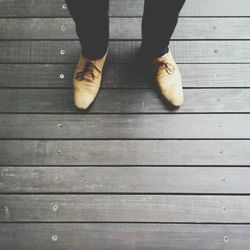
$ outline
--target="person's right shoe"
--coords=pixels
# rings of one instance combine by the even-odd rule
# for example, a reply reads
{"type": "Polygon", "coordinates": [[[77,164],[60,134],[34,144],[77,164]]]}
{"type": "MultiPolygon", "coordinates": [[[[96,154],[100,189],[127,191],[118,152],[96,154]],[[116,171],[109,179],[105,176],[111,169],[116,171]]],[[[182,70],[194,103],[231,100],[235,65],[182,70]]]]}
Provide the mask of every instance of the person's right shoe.
{"type": "Polygon", "coordinates": [[[104,56],[102,58],[94,60],[91,60],[81,54],[80,55],[79,61],[75,69],[73,77],[74,100],[75,106],[80,109],[87,109],[94,100],[100,88],[102,76],[102,72],[106,58],[107,54],[107,51],[104,56]]]}

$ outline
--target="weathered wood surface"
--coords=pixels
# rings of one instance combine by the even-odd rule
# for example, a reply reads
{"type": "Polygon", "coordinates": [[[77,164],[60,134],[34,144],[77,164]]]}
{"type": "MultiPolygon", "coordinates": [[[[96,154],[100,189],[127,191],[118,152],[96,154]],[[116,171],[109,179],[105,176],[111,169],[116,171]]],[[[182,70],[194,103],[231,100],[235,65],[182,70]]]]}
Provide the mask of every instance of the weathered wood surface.
{"type": "MultiPolygon", "coordinates": [[[[70,16],[66,5],[64,0],[39,0],[39,9],[37,5],[37,0],[11,0],[13,1],[5,0],[0,0],[0,17],[5,17],[66,17],[70,16]]],[[[180,14],[182,16],[249,16],[249,0],[219,0],[221,1],[213,0],[208,0],[200,2],[200,0],[187,0],[180,14]]],[[[110,0],[110,16],[141,16],[143,12],[143,6],[144,0],[110,0]]]]}
{"type": "Polygon", "coordinates": [[[27,140],[0,140],[0,165],[246,165],[250,164],[250,140],[27,140]]]}
{"type": "Polygon", "coordinates": [[[230,139],[250,139],[250,114],[244,114],[181,114],[177,115],[165,114],[113,114],[79,115],[65,114],[61,115],[57,114],[2,114],[0,117],[0,138],[3,139],[68,139],[112,139],[181,139],[201,139],[209,139],[213,138],[230,139]]]}
{"type": "Polygon", "coordinates": [[[0,92],[0,112],[3,113],[85,113],[169,113],[196,113],[200,112],[207,113],[236,112],[241,113],[250,112],[250,89],[184,89],[185,99],[185,104],[178,109],[174,109],[165,102],[160,99],[156,91],[152,89],[102,89],[99,93],[96,99],[87,112],[79,110],[74,106],[72,94],[72,89],[25,89],[2,89],[0,92]]]}
{"type": "Polygon", "coordinates": [[[105,194],[99,195],[93,195],[90,194],[86,195],[12,195],[0,195],[0,222],[48,222],[52,221],[63,222],[139,222],[192,223],[250,223],[250,213],[249,209],[250,203],[250,196],[214,196],[208,195],[204,196],[196,195],[122,195],[109,195],[105,194]]]}
{"type": "MultiPolygon", "coordinates": [[[[75,67],[75,63],[73,64],[1,64],[0,71],[1,79],[0,84],[0,88],[68,88],[72,89],[72,83],[73,71],[75,67]]],[[[249,77],[250,73],[250,64],[179,64],[179,66],[183,80],[183,86],[186,88],[203,88],[250,87],[250,81],[249,77]],[[237,74],[232,74],[232,72],[237,72],[237,74]]],[[[136,64],[107,64],[103,75],[102,88],[148,88],[152,87],[152,81],[145,70],[138,71],[136,64]]]]}
{"type": "MultiPolygon", "coordinates": [[[[80,52],[80,45],[79,41],[70,41],[66,40],[52,41],[44,40],[46,41],[20,41],[13,40],[9,41],[0,41],[0,63],[76,63],[79,58],[80,52]]],[[[208,41],[204,40],[200,41],[172,41],[170,45],[177,63],[250,63],[250,41],[238,41],[218,40],[208,41]]],[[[137,60],[140,58],[138,56],[141,43],[140,41],[110,41],[110,52],[107,59],[108,62],[117,63],[125,63],[137,60]]]]}
{"type": "MultiPolygon", "coordinates": [[[[75,24],[71,18],[2,18],[0,21],[0,27],[1,39],[39,39],[43,40],[50,39],[78,39],[75,30],[75,24]]],[[[237,39],[249,39],[250,37],[249,29],[250,23],[250,18],[220,18],[202,17],[200,18],[180,18],[177,26],[172,37],[173,40],[180,39],[237,39]]],[[[141,39],[141,18],[110,18],[110,39],[141,39]]]]}
{"type": "Polygon", "coordinates": [[[20,249],[31,250],[35,249],[40,250],[44,250],[44,245],[46,245],[46,249],[50,250],[55,249],[65,250],[72,249],[80,250],[84,249],[103,250],[113,250],[122,249],[126,250],[137,249],[157,250],[155,249],[165,250],[167,245],[169,249],[182,250],[191,250],[195,249],[200,250],[222,250],[226,249],[233,250],[240,248],[245,249],[249,246],[249,237],[250,229],[249,225],[234,225],[220,224],[213,225],[205,224],[148,224],[126,223],[83,223],[61,223],[11,224],[5,224],[0,227],[0,247],[6,250],[11,250],[17,246],[20,249]],[[15,242],[10,235],[15,235],[15,242]]]}
{"type": "MultiPolygon", "coordinates": [[[[250,185],[249,181],[250,175],[250,169],[247,167],[234,166],[236,167],[200,166],[193,167],[187,166],[170,166],[166,167],[162,166],[97,166],[99,167],[91,166],[54,166],[50,167],[44,166],[2,166],[0,169],[0,189],[1,193],[9,194],[14,193],[23,193],[27,194],[34,193],[69,193],[69,189],[71,193],[148,193],[155,194],[159,193],[174,194],[180,193],[185,194],[244,194],[250,194],[250,185]]],[[[227,197],[220,196],[222,199],[227,197]]]]}
{"type": "Polygon", "coordinates": [[[170,46],[183,76],[185,103],[180,109],[174,110],[162,103],[152,88],[152,81],[138,59],[141,35],[140,28],[144,0],[110,0],[110,53],[106,67],[101,91],[89,112],[80,112],[73,106],[72,91],[72,74],[80,53],[80,44],[75,33],[75,27],[63,0],[11,0],[0,0],[0,89],[0,226],[0,250],[42,250],[46,249],[71,250],[95,249],[110,250],[154,249],[181,250],[232,250],[249,248],[250,198],[249,178],[250,174],[249,85],[250,66],[249,0],[188,0],[180,14],[179,22],[172,38],[170,46]]]}

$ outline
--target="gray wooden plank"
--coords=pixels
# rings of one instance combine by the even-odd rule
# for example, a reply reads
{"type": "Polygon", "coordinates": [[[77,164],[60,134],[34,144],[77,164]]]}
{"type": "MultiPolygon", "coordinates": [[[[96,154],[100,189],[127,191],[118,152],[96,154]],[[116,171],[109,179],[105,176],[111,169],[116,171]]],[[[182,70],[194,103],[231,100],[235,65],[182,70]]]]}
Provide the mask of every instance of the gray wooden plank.
{"type": "MultiPolygon", "coordinates": [[[[41,88],[72,88],[72,80],[75,64],[1,64],[0,71],[0,88],[20,88],[24,87],[41,88]]],[[[250,87],[250,64],[178,64],[182,75],[184,87],[200,88],[207,87],[250,87]],[[232,74],[232,72],[237,72],[237,74],[232,74]]],[[[104,71],[102,84],[102,88],[151,88],[151,81],[148,73],[144,70],[138,70],[137,64],[107,64],[104,71]]]]}
{"type": "MultiPolygon", "coordinates": [[[[249,2],[246,0],[231,0],[227,1],[223,0],[219,1],[213,0],[203,0],[202,2],[198,0],[187,0],[181,11],[180,15],[183,16],[249,16],[249,11],[245,10],[249,8],[249,2]]],[[[142,0],[131,1],[127,0],[123,1],[119,0],[112,0],[115,2],[111,4],[111,15],[115,15],[119,16],[124,15],[126,16],[129,15],[133,16],[142,15],[143,9],[143,5],[144,1],[142,0]]]]}
{"type": "Polygon", "coordinates": [[[80,114],[87,113],[179,113],[200,112],[209,113],[232,112],[244,113],[245,112],[250,112],[250,89],[184,89],[185,103],[178,109],[174,109],[165,102],[160,99],[156,91],[152,89],[102,89],[99,93],[95,101],[91,106],[88,111],[83,111],[79,110],[74,106],[73,99],[73,91],[68,89],[2,89],[0,93],[0,113],[76,113],[80,114]]]}
{"type": "MultiPolygon", "coordinates": [[[[69,16],[68,10],[64,8],[65,0],[55,0],[51,1],[47,0],[39,0],[39,8],[37,8],[37,0],[21,0],[23,1],[15,0],[10,1],[6,0],[0,0],[0,17],[46,17],[57,16],[64,17],[69,16]]],[[[220,0],[219,2],[215,0],[206,0],[202,1],[196,0],[188,0],[185,4],[180,14],[182,16],[249,16],[249,0],[220,0]]],[[[143,0],[129,1],[131,0],[110,0],[110,16],[141,16],[143,12],[143,0]]]]}
{"type": "MultiPolygon", "coordinates": [[[[78,39],[75,30],[75,24],[71,18],[0,18],[0,27],[1,39],[12,39],[16,40],[23,39],[39,39],[43,40],[46,39],[78,39]]],[[[200,18],[180,18],[177,26],[171,39],[224,39],[250,39],[249,29],[250,23],[250,18],[208,18],[204,17],[200,18]]],[[[141,39],[141,18],[110,18],[110,39],[141,39]]]]}
{"type": "Polygon", "coordinates": [[[116,114],[77,115],[39,114],[2,114],[0,117],[0,138],[3,139],[91,139],[146,139],[189,139],[196,138],[209,139],[213,138],[230,139],[250,139],[250,114],[183,114],[176,115],[168,114],[161,115],[157,114],[124,114],[120,115],[116,114]]]}
{"type": "Polygon", "coordinates": [[[95,250],[115,250],[120,249],[127,250],[144,249],[151,250],[155,249],[166,250],[166,245],[168,250],[224,250],[247,249],[249,245],[249,241],[250,225],[237,225],[219,224],[215,225],[207,224],[151,224],[129,223],[35,223],[37,224],[29,223],[22,224],[14,223],[6,223],[1,225],[0,230],[0,247],[6,250],[12,250],[17,248],[21,250],[44,250],[44,246],[48,250],[56,249],[65,250],[71,249],[78,250],[88,249],[95,250]]]}
{"type": "MultiPolygon", "coordinates": [[[[80,45],[79,41],[61,41],[63,40],[55,41],[29,41],[0,41],[0,63],[75,63],[78,61],[80,53],[80,45]],[[64,53],[60,54],[63,49],[64,53]]],[[[222,40],[214,41],[199,41],[173,41],[169,44],[177,63],[250,63],[250,41],[220,41],[222,40]]],[[[141,42],[139,41],[111,41],[109,46],[110,48],[108,57],[108,61],[114,63],[120,63],[118,62],[126,63],[134,60],[138,60],[138,54],[141,42]]]]}
{"type": "Polygon", "coordinates": [[[192,195],[140,195],[136,194],[132,195],[120,195],[114,194],[110,195],[106,194],[99,195],[95,194],[81,195],[69,195],[0,195],[0,222],[48,222],[52,221],[59,222],[147,222],[156,223],[154,222],[168,223],[250,223],[250,213],[249,209],[250,201],[250,196],[192,195]]]}
{"type": "Polygon", "coordinates": [[[250,147],[250,140],[0,140],[0,165],[250,165],[250,157],[249,153],[250,147]]]}
{"type": "Polygon", "coordinates": [[[51,167],[19,166],[4,166],[0,168],[0,192],[5,193],[68,193],[69,191],[73,193],[171,193],[222,194],[250,194],[249,187],[250,168],[246,167],[225,167],[207,166],[189,167],[181,166],[177,167],[171,166],[167,167],[153,166],[142,167],[134,166],[111,166],[87,167],[55,166],[51,167]]]}
{"type": "Polygon", "coordinates": [[[67,8],[64,7],[65,1],[63,0],[55,0],[51,1],[47,0],[40,0],[39,3],[35,0],[25,0],[21,1],[15,0],[10,1],[8,0],[1,0],[0,3],[0,16],[3,17],[22,17],[27,16],[25,17],[39,16],[43,17],[60,16],[69,16],[69,12],[68,12],[67,8]]]}

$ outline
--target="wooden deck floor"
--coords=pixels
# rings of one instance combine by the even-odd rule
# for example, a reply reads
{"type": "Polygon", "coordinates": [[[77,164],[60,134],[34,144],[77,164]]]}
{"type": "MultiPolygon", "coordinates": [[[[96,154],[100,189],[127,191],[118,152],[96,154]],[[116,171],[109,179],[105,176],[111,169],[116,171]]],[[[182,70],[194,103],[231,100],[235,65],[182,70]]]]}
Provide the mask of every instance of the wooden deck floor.
{"type": "Polygon", "coordinates": [[[53,250],[149,250],[153,249],[170,250],[223,250],[250,249],[250,86],[250,0],[187,0],[170,45],[183,76],[185,103],[179,110],[171,110],[158,98],[147,75],[142,71],[136,73],[136,56],[141,40],[140,28],[143,5],[143,0],[110,0],[110,52],[101,91],[89,112],[80,112],[73,106],[71,78],[80,52],[80,44],[76,37],[74,24],[63,0],[0,0],[0,184],[0,250],[53,250]]]}

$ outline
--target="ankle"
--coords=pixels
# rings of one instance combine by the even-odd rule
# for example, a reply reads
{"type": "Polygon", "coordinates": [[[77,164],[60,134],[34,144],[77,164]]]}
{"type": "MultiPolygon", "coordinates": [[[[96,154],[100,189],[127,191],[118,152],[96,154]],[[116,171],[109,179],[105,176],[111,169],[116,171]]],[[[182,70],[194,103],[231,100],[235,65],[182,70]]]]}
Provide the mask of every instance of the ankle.
{"type": "Polygon", "coordinates": [[[106,51],[101,53],[91,54],[85,53],[82,49],[81,51],[81,55],[91,61],[98,61],[106,57],[106,56],[108,52],[108,48],[106,51]]]}

